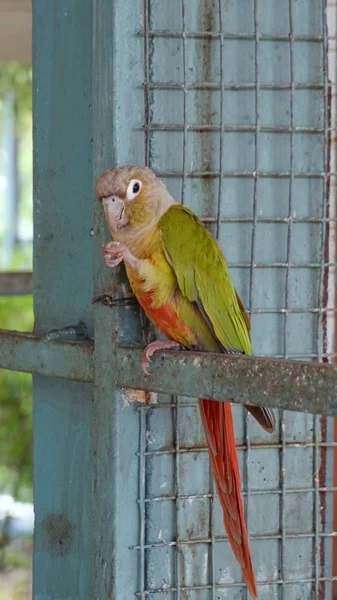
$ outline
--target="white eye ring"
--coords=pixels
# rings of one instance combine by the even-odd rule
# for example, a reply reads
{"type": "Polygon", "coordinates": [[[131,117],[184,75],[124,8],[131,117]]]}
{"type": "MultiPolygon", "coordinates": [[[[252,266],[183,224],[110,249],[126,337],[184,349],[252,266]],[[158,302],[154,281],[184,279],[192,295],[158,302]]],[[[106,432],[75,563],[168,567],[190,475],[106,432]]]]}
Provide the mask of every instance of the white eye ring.
{"type": "Polygon", "coordinates": [[[127,188],[127,200],[133,200],[140,192],[142,188],[142,183],[141,181],[136,179],[132,179],[129,184],[127,188]]]}

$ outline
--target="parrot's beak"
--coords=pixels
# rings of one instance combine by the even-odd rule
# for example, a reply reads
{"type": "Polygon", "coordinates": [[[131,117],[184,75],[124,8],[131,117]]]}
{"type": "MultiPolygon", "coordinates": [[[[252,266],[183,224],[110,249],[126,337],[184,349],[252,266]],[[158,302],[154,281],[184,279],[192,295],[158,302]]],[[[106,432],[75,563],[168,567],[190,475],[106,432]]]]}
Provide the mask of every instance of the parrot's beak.
{"type": "Polygon", "coordinates": [[[123,200],[116,196],[108,196],[110,197],[103,198],[102,201],[103,208],[106,220],[112,233],[116,233],[119,229],[128,223],[128,220],[125,211],[125,206],[123,200]]]}

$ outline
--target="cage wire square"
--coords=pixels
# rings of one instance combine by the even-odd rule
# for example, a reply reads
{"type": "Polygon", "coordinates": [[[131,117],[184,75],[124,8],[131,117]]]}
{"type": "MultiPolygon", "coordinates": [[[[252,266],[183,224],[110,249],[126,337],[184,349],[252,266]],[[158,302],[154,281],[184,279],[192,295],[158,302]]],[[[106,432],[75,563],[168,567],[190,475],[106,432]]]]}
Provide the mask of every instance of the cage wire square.
{"type": "MultiPolygon", "coordinates": [[[[196,211],[224,249],[235,284],[251,317],[254,354],[297,359],[334,362],[335,303],[334,298],[335,231],[335,109],[336,3],[313,0],[175,0],[166,3],[159,0],[144,0],[141,37],[144,43],[144,161],[162,177],[174,197],[196,211]]],[[[189,398],[161,396],[157,405],[139,407],[139,488],[140,532],[139,545],[131,551],[139,553],[140,574],[137,598],[178,600],[242,600],[248,598],[239,567],[231,551],[224,529],[220,506],[214,490],[197,402],[189,398]]],[[[302,413],[277,412],[277,431],[271,436],[264,432],[241,407],[233,406],[245,509],[260,599],[332,599],[337,590],[334,563],[333,467],[334,439],[333,420],[302,413]]]]}

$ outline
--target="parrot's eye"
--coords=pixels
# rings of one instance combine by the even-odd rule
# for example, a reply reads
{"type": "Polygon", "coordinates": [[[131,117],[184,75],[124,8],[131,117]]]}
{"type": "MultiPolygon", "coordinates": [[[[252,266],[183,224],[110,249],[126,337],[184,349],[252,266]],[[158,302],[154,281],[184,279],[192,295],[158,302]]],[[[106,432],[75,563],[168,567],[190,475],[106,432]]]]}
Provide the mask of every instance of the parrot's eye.
{"type": "Polygon", "coordinates": [[[127,188],[127,199],[130,200],[134,199],[139,193],[140,192],[142,187],[142,183],[140,180],[132,179],[129,184],[127,188]]]}

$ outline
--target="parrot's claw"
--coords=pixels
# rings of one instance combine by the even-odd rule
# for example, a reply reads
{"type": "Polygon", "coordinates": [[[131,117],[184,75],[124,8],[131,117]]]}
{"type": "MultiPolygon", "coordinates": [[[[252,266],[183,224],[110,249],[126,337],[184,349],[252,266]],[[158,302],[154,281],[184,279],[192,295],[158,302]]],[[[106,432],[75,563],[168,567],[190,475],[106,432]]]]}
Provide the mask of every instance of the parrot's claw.
{"type": "Polygon", "coordinates": [[[123,261],[123,257],[118,257],[120,258],[113,259],[109,256],[104,256],[104,260],[107,267],[113,268],[117,266],[123,261]]]}
{"type": "Polygon", "coordinates": [[[141,365],[143,371],[145,375],[150,376],[150,374],[147,370],[151,362],[151,358],[154,353],[159,350],[172,349],[176,349],[181,348],[180,344],[174,341],[164,340],[158,340],[151,343],[146,347],[144,351],[141,365]]]}
{"type": "Polygon", "coordinates": [[[105,263],[108,267],[113,268],[119,265],[123,260],[130,265],[132,269],[136,270],[139,268],[140,262],[130,251],[127,245],[122,243],[111,241],[104,245],[103,246],[103,251],[104,259],[105,263]]]}

